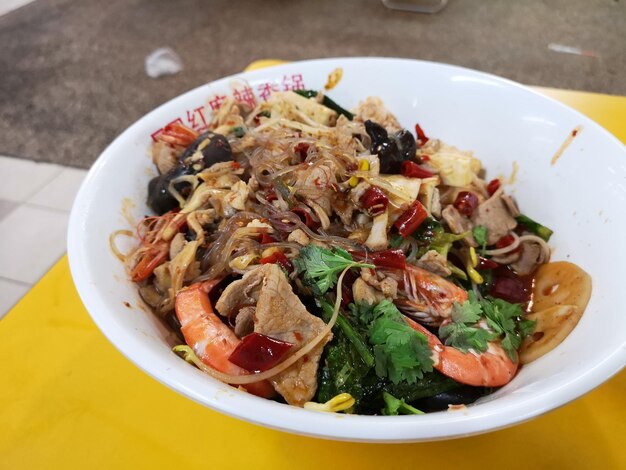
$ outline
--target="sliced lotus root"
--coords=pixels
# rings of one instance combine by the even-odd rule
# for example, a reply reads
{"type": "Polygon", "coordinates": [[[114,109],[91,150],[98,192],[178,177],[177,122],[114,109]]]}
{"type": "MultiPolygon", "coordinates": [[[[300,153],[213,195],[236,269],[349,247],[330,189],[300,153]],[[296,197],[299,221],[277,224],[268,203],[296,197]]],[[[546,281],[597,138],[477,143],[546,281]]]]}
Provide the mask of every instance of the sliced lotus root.
{"type": "Polygon", "coordinates": [[[523,341],[519,352],[520,356],[520,363],[525,364],[531,362],[542,356],[550,351],[560,344],[572,331],[582,316],[583,310],[575,305],[557,305],[541,311],[529,314],[525,318],[529,320],[535,320],[536,324],[534,332],[523,341]]]}
{"type": "Polygon", "coordinates": [[[584,311],[591,295],[592,285],[591,277],[577,265],[563,261],[544,264],[537,271],[535,277],[535,285],[533,291],[533,299],[532,312],[539,312],[558,305],[574,305],[578,307],[581,313],[584,311]]]}

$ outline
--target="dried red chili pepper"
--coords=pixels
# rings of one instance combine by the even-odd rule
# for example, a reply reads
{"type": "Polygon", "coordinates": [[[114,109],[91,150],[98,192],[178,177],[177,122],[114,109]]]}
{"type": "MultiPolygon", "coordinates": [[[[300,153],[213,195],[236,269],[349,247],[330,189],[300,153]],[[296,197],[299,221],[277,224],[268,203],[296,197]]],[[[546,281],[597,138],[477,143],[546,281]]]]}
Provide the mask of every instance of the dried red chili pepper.
{"type": "Polygon", "coordinates": [[[402,163],[401,170],[402,175],[406,177],[413,178],[426,178],[434,176],[435,174],[419,166],[417,163],[407,160],[402,163]]]}
{"type": "Polygon", "coordinates": [[[498,268],[500,265],[494,261],[491,260],[482,256],[478,256],[478,269],[483,270],[489,270],[498,268]]]}
{"type": "Polygon", "coordinates": [[[500,188],[501,184],[500,180],[498,179],[493,179],[488,183],[487,188],[488,194],[491,196],[500,188]]]}
{"type": "Polygon", "coordinates": [[[293,150],[295,154],[297,154],[302,160],[306,159],[308,154],[309,144],[305,142],[300,142],[295,146],[293,150]]]}
{"type": "Polygon", "coordinates": [[[287,271],[290,272],[293,270],[293,265],[283,252],[277,251],[266,257],[260,259],[260,264],[278,264],[287,271]]]}
{"type": "Polygon", "coordinates": [[[229,357],[228,361],[248,371],[256,373],[268,370],[278,364],[285,354],[293,347],[292,343],[281,341],[259,333],[254,332],[244,337],[229,357]]]}
{"type": "Polygon", "coordinates": [[[291,212],[295,213],[302,221],[307,227],[312,228],[316,228],[318,224],[312,217],[310,213],[305,209],[301,207],[296,207],[292,209],[291,208],[291,212]]]}
{"type": "Polygon", "coordinates": [[[428,215],[427,211],[420,202],[416,200],[396,221],[394,225],[398,230],[399,234],[404,238],[410,236],[422,223],[428,215]]]}
{"type": "Polygon", "coordinates": [[[378,267],[406,270],[406,257],[403,251],[399,249],[390,249],[381,251],[373,252],[368,255],[368,261],[378,267]]]}
{"type": "Polygon", "coordinates": [[[429,139],[425,134],[421,127],[417,122],[415,125],[415,129],[417,137],[421,144],[422,145],[423,145],[429,141],[429,139]]]}
{"type": "Polygon", "coordinates": [[[262,233],[261,235],[260,233],[260,238],[259,243],[263,245],[266,244],[273,243],[277,242],[276,241],[273,237],[266,233],[262,233]]]}
{"type": "Polygon", "coordinates": [[[382,190],[376,186],[372,186],[366,190],[360,198],[360,202],[372,217],[383,213],[387,209],[389,201],[388,198],[382,190]]]}
{"type": "Polygon", "coordinates": [[[478,206],[479,202],[478,197],[474,193],[467,191],[462,191],[458,193],[458,194],[453,204],[456,209],[462,214],[468,217],[470,217],[478,206]]]}
{"type": "Polygon", "coordinates": [[[265,191],[265,197],[266,201],[271,202],[277,200],[278,198],[276,194],[275,190],[272,186],[265,191]]]}

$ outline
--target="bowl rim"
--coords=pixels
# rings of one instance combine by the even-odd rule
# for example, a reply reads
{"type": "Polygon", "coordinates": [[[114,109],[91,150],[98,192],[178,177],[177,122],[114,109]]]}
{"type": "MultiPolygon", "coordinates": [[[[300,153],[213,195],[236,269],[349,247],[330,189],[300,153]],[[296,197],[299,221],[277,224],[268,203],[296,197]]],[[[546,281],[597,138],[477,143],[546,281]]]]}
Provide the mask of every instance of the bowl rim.
{"type": "Polygon", "coordinates": [[[373,416],[329,414],[310,411],[254,397],[242,392],[232,391],[241,395],[232,400],[218,401],[195,388],[177,380],[182,377],[189,379],[195,374],[198,379],[214,381],[198,370],[176,373],[154,366],[147,357],[137,356],[128,346],[136,343],[141,348],[136,336],[127,331],[120,330],[106,318],[108,311],[97,301],[102,296],[84,274],[90,271],[81,237],[89,204],[91,188],[109,157],[115,153],[124,135],[133,134],[142,123],[188,97],[212,86],[219,86],[234,79],[254,79],[270,75],[277,75],[300,65],[307,65],[331,68],[354,62],[399,62],[412,66],[429,67],[467,74],[530,93],[573,115],[586,127],[593,127],[620,148],[626,155],[626,148],[619,139],[591,119],[557,100],[509,79],[464,67],[429,61],[387,57],[339,57],[291,62],[251,71],[234,74],[199,86],[165,102],[140,118],[123,131],[100,155],[89,171],[78,192],[70,215],[67,242],[70,271],[80,297],[88,312],[102,333],[131,362],[159,382],[202,405],[231,416],[278,430],[320,438],[366,442],[413,442],[454,438],[492,431],[523,422],[566,404],[600,385],[621,370],[626,362],[626,341],[595,366],[555,388],[547,390],[542,396],[538,395],[492,410],[488,403],[474,407],[471,416],[462,411],[436,413],[418,416],[373,416]],[[260,413],[254,410],[267,410],[260,413]]]}

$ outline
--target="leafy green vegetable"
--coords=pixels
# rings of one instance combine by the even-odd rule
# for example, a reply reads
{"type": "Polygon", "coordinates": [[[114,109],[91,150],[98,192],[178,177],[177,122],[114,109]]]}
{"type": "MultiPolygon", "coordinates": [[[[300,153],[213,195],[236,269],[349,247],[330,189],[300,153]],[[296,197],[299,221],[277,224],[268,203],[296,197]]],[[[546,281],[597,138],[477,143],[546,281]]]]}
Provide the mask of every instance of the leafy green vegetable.
{"type": "MultiPolygon", "coordinates": [[[[337,104],[334,100],[330,99],[327,95],[324,95],[321,104],[335,111],[339,115],[343,115],[349,120],[353,120],[354,114],[348,111],[344,108],[337,104]]],[[[294,92],[306,98],[310,98],[318,96],[318,92],[314,90],[294,90],[294,92]]]]}
{"type": "Polygon", "coordinates": [[[370,388],[377,389],[378,378],[371,372],[373,368],[366,365],[362,360],[360,355],[341,330],[333,332],[334,336],[332,342],[325,347],[324,354],[318,374],[318,388],[316,396],[316,401],[324,403],[340,393],[350,393],[356,402],[355,408],[363,398],[371,393],[370,388]]]}
{"type": "Polygon", "coordinates": [[[245,131],[243,127],[239,126],[232,128],[232,131],[235,135],[236,137],[240,138],[244,136],[245,135],[245,131]]]}
{"type": "Polygon", "coordinates": [[[473,228],[472,233],[474,239],[481,247],[482,253],[486,249],[487,243],[487,235],[488,229],[482,225],[478,225],[473,228]]]}
{"type": "Polygon", "coordinates": [[[346,251],[340,248],[335,248],[331,250],[312,245],[308,245],[300,250],[300,256],[294,260],[294,264],[303,279],[314,291],[318,296],[327,292],[337,281],[339,275],[346,267],[363,267],[374,268],[375,266],[371,264],[355,262],[350,254],[346,251]]]}
{"type": "Polygon", "coordinates": [[[458,235],[449,233],[442,233],[436,236],[430,246],[430,249],[433,249],[443,256],[447,258],[448,253],[454,242],[459,241],[465,238],[469,233],[469,231],[458,235]]]}
{"type": "Polygon", "coordinates": [[[467,236],[470,232],[465,232],[458,235],[445,232],[442,224],[435,219],[429,216],[424,221],[420,226],[411,236],[417,240],[419,248],[417,255],[418,257],[430,250],[434,250],[446,257],[454,242],[461,240],[467,236]]]}
{"type": "Polygon", "coordinates": [[[383,392],[383,397],[385,404],[385,406],[382,411],[383,416],[384,415],[415,414],[424,414],[423,412],[409,405],[403,400],[395,397],[387,392],[383,392]]]}
{"type": "MultiPolygon", "coordinates": [[[[350,341],[366,366],[371,367],[374,365],[374,357],[370,350],[366,340],[363,337],[352,325],[340,311],[336,321],[336,327],[340,328],[348,341],[350,341]]],[[[329,321],[334,311],[334,307],[332,303],[325,299],[321,299],[320,301],[323,311],[323,318],[325,322],[329,321]]]]}
{"type": "Polygon", "coordinates": [[[440,327],[439,331],[439,335],[444,344],[466,352],[471,349],[481,352],[487,351],[489,341],[495,338],[490,332],[483,328],[475,326],[470,326],[476,324],[482,316],[483,312],[482,304],[476,298],[474,292],[468,292],[469,299],[462,304],[455,303],[451,315],[452,322],[446,324],[440,327]]]}
{"type": "Polygon", "coordinates": [[[529,230],[537,235],[543,239],[547,242],[553,234],[552,230],[545,226],[522,214],[516,217],[517,222],[523,225],[529,230]]]}
{"type": "Polygon", "coordinates": [[[401,245],[404,240],[404,239],[401,235],[397,234],[394,234],[390,236],[389,244],[389,248],[393,249],[397,248],[401,245]]]}
{"type": "Polygon", "coordinates": [[[397,308],[393,303],[388,300],[384,300],[368,311],[362,311],[360,319],[363,323],[369,324],[368,333],[370,343],[373,347],[375,359],[375,370],[378,377],[386,377],[394,384],[404,381],[412,384],[423,378],[425,372],[432,371],[433,362],[431,358],[431,353],[426,336],[412,329],[397,308]]]}
{"type": "Polygon", "coordinates": [[[436,237],[445,232],[444,231],[442,224],[431,216],[428,216],[422,223],[414,233],[413,231],[412,237],[416,239],[420,245],[430,245],[436,237]]]}
{"type": "Polygon", "coordinates": [[[432,396],[459,388],[461,384],[435,370],[424,374],[424,378],[415,384],[409,384],[404,381],[397,384],[388,383],[383,386],[383,390],[409,403],[419,399],[432,396]]]}

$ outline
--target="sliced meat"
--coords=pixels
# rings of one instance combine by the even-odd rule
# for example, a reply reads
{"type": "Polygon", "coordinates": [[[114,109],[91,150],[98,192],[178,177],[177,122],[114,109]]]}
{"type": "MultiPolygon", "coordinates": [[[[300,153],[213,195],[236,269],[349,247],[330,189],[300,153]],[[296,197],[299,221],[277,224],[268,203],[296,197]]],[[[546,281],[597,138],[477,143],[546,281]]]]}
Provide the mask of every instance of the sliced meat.
{"type": "Polygon", "coordinates": [[[384,298],[384,297],[380,291],[378,291],[368,284],[360,277],[355,280],[352,287],[353,299],[356,304],[366,303],[370,305],[376,304],[384,298]]]}
{"type": "Polygon", "coordinates": [[[518,275],[522,276],[530,274],[536,270],[539,266],[545,262],[544,255],[542,248],[538,243],[526,241],[521,244],[522,248],[521,255],[518,260],[510,264],[511,267],[518,275]]]}
{"type": "Polygon", "coordinates": [[[503,201],[501,192],[496,192],[493,196],[480,204],[478,206],[472,215],[471,221],[474,225],[481,225],[487,228],[487,245],[494,245],[499,239],[506,235],[517,226],[517,222],[509,210],[505,202],[503,201]]]}
{"type": "MultiPolygon", "coordinates": [[[[265,264],[245,274],[242,279],[234,282],[227,287],[216,304],[217,310],[223,315],[230,315],[237,311],[241,314],[250,315],[250,310],[240,306],[255,306],[254,317],[254,331],[282,341],[292,343],[294,352],[306,345],[320,333],[325,325],[321,319],[309,313],[296,295],[283,272],[276,264],[265,264]]],[[[329,333],[313,350],[287,369],[270,380],[276,391],[282,395],[289,404],[299,406],[312,399],[317,389],[317,370],[324,346],[333,336],[329,333]]]]}
{"type": "MultiPolygon", "coordinates": [[[[459,234],[470,231],[471,232],[473,226],[471,220],[463,215],[452,205],[448,205],[445,209],[443,209],[441,214],[443,219],[446,223],[452,233],[459,234]]],[[[478,246],[470,233],[464,240],[465,240],[467,244],[474,247],[478,246]]]]}
{"type": "MultiPolygon", "coordinates": [[[[398,298],[398,280],[385,273],[380,270],[375,270],[367,268],[361,268],[361,276],[355,281],[355,285],[359,281],[363,281],[363,283],[371,289],[375,289],[373,293],[377,299],[376,303],[384,298],[391,300],[398,298]]],[[[366,291],[359,286],[358,296],[354,286],[353,287],[353,295],[358,304],[357,296],[371,298],[368,291],[366,291]]]]}
{"type": "Polygon", "coordinates": [[[504,193],[502,193],[501,197],[503,201],[507,207],[512,217],[516,217],[520,215],[521,213],[516,202],[513,198],[513,197],[504,193]]]}
{"type": "Polygon", "coordinates": [[[429,250],[415,263],[417,266],[440,276],[445,277],[451,275],[451,271],[447,265],[447,259],[441,254],[434,250],[429,250]]]}
{"type": "Polygon", "coordinates": [[[232,316],[238,313],[241,308],[248,306],[256,306],[259,296],[259,288],[262,283],[264,273],[259,269],[255,269],[245,274],[242,279],[233,282],[227,286],[215,305],[216,309],[220,315],[228,317],[232,316]]]}
{"type": "Polygon", "coordinates": [[[310,243],[310,239],[306,233],[302,230],[301,229],[297,229],[295,230],[289,234],[288,239],[289,242],[293,242],[297,243],[302,246],[306,246],[310,243]]]}
{"type": "MultiPolygon", "coordinates": [[[[254,331],[274,338],[294,344],[294,351],[298,350],[312,340],[321,332],[325,325],[321,319],[309,313],[299,299],[293,292],[292,288],[281,269],[275,264],[266,264],[254,271],[262,271],[263,280],[255,315],[254,331]]],[[[270,380],[277,392],[281,394],[289,404],[299,406],[312,399],[317,389],[317,371],[319,362],[324,346],[332,337],[331,333],[310,352],[293,365],[270,380]]]]}
{"type": "Polygon", "coordinates": [[[235,325],[234,332],[237,337],[241,338],[253,332],[254,330],[254,318],[256,307],[248,306],[240,309],[236,317],[235,321],[235,325]]]}

